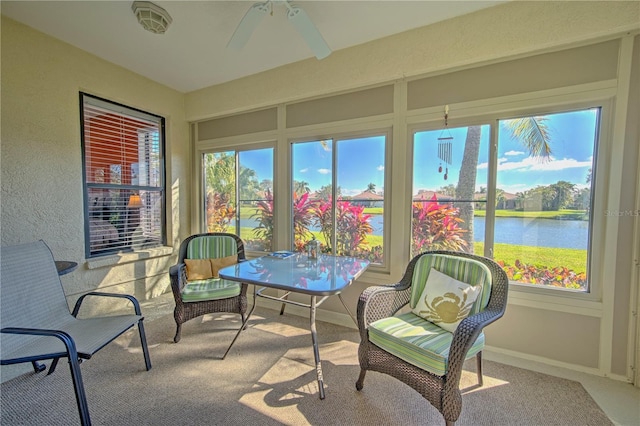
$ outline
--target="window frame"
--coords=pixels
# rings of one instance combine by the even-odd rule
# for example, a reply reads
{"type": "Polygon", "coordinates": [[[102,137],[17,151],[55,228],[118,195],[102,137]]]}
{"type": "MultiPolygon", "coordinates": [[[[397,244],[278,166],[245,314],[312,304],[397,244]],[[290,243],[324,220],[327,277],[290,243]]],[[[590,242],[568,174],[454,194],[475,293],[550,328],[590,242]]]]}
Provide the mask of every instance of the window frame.
{"type": "MultiPolygon", "coordinates": [[[[602,274],[604,269],[604,244],[593,244],[594,241],[605,241],[605,227],[604,218],[596,216],[596,212],[605,211],[607,183],[603,177],[608,175],[608,158],[607,153],[612,143],[611,135],[612,129],[611,119],[613,111],[613,92],[604,88],[603,90],[585,90],[572,93],[553,94],[545,93],[523,94],[514,96],[502,103],[481,104],[476,102],[451,106],[451,111],[459,111],[449,116],[448,127],[453,128],[489,124],[490,128],[487,210],[485,221],[485,241],[490,236],[494,240],[495,199],[498,155],[497,144],[499,121],[511,118],[552,114],[597,108],[600,112],[597,120],[593,159],[587,261],[588,291],[574,291],[510,282],[510,298],[525,306],[539,306],[541,302],[548,306],[555,306],[561,310],[567,309],[598,316],[601,311],[602,292],[604,287],[602,274]]],[[[437,112],[433,107],[408,115],[407,126],[408,157],[413,165],[413,145],[415,133],[423,131],[434,131],[441,130],[443,125],[442,113],[437,112]]],[[[492,258],[491,245],[485,243],[484,256],[492,258]]],[[[413,167],[406,177],[409,188],[412,188],[413,167]]],[[[412,212],[410,208],[406,211],[410,221],[412,212]]],[[[410,193],[408,200],[413,199],[410,193]]]]}
{"type": "MultiPolygon", "coordinates": [[[[276,146],[276,142],[270,138],[262,141],[256,141],[255,139],[243,137],[242,141],[235,142],[211,144],[206,142],[199,145],[194,159],[196,166],[194,169],[197,176],[195,181],[199,184],[195,191],[198,201],[198,207],[195,220],[198,225],[198,232],[207,232],[206,201],[206,177],[204,173],[204,155],[209,154],[221,153],[233,151],[235,157],[240,152],[267,149],[273,149],[273,192],[274,216],[277,209],[277,179],[276,168],[278,151],[276,146]]],[[[253,250],[245,246],[245,252],[251,257],[265,255],[266,252],[253,250]]],[[[272,250],[277,250],[277,223],[274,223],[274,237],[272,250]]],[[[234,226],[238,229],[240,228],[239,220],[237,216],[234,220],[234,226]]],[[[239,193],[237,185],[238,181],[236,178],[236,204],[239,198],[239,193]]],[[[237,178],[239,168],[237,166],[235,172],[237,178]]],[[[230,138],[235,141],[236,137],[230,138]]]]}
{"type": "Polygon", "coordinates": [[[96,259],[115,254],[128,253],[166,246],[167,240],[166,205],[166,161],[165,146],[166,136],[165,117],[116,102],[80,91],[79,96],[80,126],[83,195],[85,259],[96,259]],[[96,107],[105,109],[115,114],[155,122],[158,130],[158,169],[160,175],[158,179],[160,186],[146,185],[99,183],[88,181],[87,144],[85,133],[85,107],[87,103],[96,107]],[[91,250],[91,230],[90,223],[91,213],[89,205],[91,188],[107,190],[111,189],[133,191],[140,193],[140,191],[150,191],[159,193],[160,203],[159,208],[160,222],[159,239],[156,243],[148,244],[139,247],[131,243],[127,246],[126,241],[106,250],[91,250]]]}
{"type": "MultiPolygon", "coordinates": [[[[377,127],[370,127],[366,125],[358,126],[358,130],[346,130],[342,127],[337,127],[329,125],[323,125],[324,133],[314,132],[293,132],[288,139],[287,173],[288,177],[287,188],[289,192],[288,205],[288,227],[287,231],[289,248],[293,246],[294,237],[293,230],[293,212],[292,208],[293,192],[293,144],[312,142],[324,140],[331,140],[335,143],[339,141],[383,136],[385,145],[384,151],[385,161],[385,168],[384,185],[385,191],[383,203],[383,262],[379,264],[370,264],[366,273],[367,277],[372,273],[389,273],[391,268],[390,263],[391,237],[391,208],[392,204],[391,185],[391,166],[393,139],[393,126],[377,127]]],[[[335,162],[337,152],[335,147],[332,153],[332,182],[337,181],[335,162]]]]}

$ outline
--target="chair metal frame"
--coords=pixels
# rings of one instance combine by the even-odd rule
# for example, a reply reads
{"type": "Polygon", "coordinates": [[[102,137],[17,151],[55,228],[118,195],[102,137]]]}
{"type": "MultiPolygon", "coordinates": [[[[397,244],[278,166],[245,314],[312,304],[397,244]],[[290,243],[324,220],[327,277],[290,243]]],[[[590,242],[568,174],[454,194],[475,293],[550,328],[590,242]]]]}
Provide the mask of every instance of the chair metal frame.
{"type": "MultiPolygon", "coordinates": [[[[114,332],[100,342],[100,346],[96,350],[88,351],[78,350],[82,345],[82,337],[73,337],[72,326],[61,329],[50,329],[32,326],[23,320],[14,320],[3,318],[4,323],[8,322],[21,326],[11,326],[0,328],[0,333],[10,335],[37,336],[46,336],[58,339],[64,344],[65,351],[54,350],[56,346],[51,346],[51,350],[40,353],[30,353],[24,356],[1,358],[0,365],[10,365],[31,362],[36,374],[47,368],[38,361],[52,360],[48,375],[54,372],[60,358],[68,358],[69,365],[81,422],[83,426],[90,425],[91,421],[80,366],[82,360],[87,359],[135,325],[138,327],[145,364],[147,372],[152,367],[149,354],[140,306],[136,298],[130,295],[99,292],[90,292],[83,295],[77,300],[72,313],[67,310],[63,312],[53,312],[52,314],[63,318],[69,316],[74,317],[65,324],[82,325],[82,319],[76,319],[82,304],[87,296],[125,298],[133,304],[136,317],[131,316],[130,323],[126,328],[119,326],[113,330],[114,332]]],[[[46,273],[56,277],[59,284],[59,290],[64,298],[64,291],[51,252],[44,242],[40,241],[31,245],[23,245],[27,247],[31,247],[35,250],[42,250],[42,245],[48,250],[49,258],[41,259],[51,265],[44,265],[43,269],[46,273]]],[[[24,339],[24,342],[20,341],[12,349],[13,353],[20,352],[21,346],[26,348],[33,339],[24,339]]],[[[27,304],[31,300],[3,300],[3,303],[18,303],[27,304]]],[[[3,274],[2,285],[26,285],[23,283],[4,282],[8,277],[3,274]]],[[[27,280],[36,292],[38,283],[27,280]]],[[[11,250],[10,246],[3,249],[3,256],[11,250]]],[[[32,260],[24,259],[25,267],[32,260]]],[[[54,288],[45,291],[56,291],[54,288]]],[[[3,291],[3,298],[7,295],[3,291]]]]}

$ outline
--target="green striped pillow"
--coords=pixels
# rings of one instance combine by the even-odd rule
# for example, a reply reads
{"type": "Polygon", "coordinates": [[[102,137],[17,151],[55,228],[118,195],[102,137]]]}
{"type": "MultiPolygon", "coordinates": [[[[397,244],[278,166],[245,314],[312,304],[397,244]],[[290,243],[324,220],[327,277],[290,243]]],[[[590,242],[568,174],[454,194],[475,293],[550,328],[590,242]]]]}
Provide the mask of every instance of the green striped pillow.
{"type": "Polygon", "coordinates": [[[457,256],[440,254],[424,254],[417,262],[414,269],[412,280],[412,286],[410,304],[410,308],[414,309],[423,292],[431,268],[458,280],[473,286],[481,285],[482,289],[471,310],[470,315],[480,312],[487,306],[491,290],[491,273],[486,265],[476,260],[457,256]]]}

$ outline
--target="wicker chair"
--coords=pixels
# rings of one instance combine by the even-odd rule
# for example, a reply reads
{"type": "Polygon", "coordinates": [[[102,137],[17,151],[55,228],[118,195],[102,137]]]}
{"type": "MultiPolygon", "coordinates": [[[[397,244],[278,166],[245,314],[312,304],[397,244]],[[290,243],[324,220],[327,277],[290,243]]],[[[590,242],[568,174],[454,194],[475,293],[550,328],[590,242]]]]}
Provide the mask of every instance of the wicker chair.
{"type": "Polygon", "coordinates": [[[174,318],[177,325],[174,342],[179,343],[181,336],[182,323],[206,314],[220,312],[237,313],[241,315],[242,325],[223,357],[228,353],[240,332],[245,327],[245,315],[247,307],[247,285],[214,278],[207,280],[200,280],[196,282],[187,280],[187,268],[185,260],[194,259],[216,259],[236,255],[238,263],[245,260],[244,243],[237,235],[226,233],[203,233],[190,236],[182,242],[179,250],[178,263],[170,268],[171,285],[176,305],[174,311],[174,318]]]}
{"type": "MultiPolygon", "coordinates": [[[[446,425],[454,425],[460,415],[462,407],[462,397],[459,387],[463,364],[466,359],[476,356],[478,381],[482,386],[482,348],[484,344],[483,328],[504,315],[507,301],[508,281],[506,274],[498,264],[488,258],[460,252],[432,251],[415,256],[409,264],[401,281],[393,285],[368,287],[360,296],[357,308],[358,325],[361,338],[359,350],[360,375],[356,384],[357,390],[362,390],[366,371],[370,370],[388,374],[409,385],[423,396],[443,415],[446,425]],[[452,334],[410,312],[397,312],[408,304],[412,309],[416,302],[415,289],[419,284],[412,284],[419,268],[424,268],[424,262],[437,263],[446,258],[454,262],[474,263],[487,271],[485,276],[490,284],[488,294],[477,298],[479,305],[460,323],[452,334]],[[441,356],[441,369],[437,371],[426,365],[430,361],[418,362],[402,353],[390,354],[394,347],[407,346],[408,341],[415,342],[409,334],[416,332],[415,326],[403,340],[392,341],[390,348],[385,349],[371,342],[370,337],[379,333],[376,327],[384,321],[406,321],[424,328],[428,334],[437,329],[452,341],[448,347],[436,350],[424,343],[415,353],[421,356],[427,353],[427,358],[441,356]]],[[[437,266],[433,267],[442,273],[448,273],[437,266]]],[[[389,337],[394,340],[398,335],[389,337]]],[[[454,277],[461,281],[461,277],[454,277]]]]}

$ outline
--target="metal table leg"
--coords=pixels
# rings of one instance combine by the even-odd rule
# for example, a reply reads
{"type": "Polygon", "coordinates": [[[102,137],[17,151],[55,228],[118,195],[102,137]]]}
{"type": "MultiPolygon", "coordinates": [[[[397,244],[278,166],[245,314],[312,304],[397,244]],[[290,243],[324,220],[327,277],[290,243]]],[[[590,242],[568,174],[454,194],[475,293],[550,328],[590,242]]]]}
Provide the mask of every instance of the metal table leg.
{"type": "Polygon", "coordinates": [[[256,304],[256,286],[252,286],[254,287],[253,302],[252,306],[249,312],[243,322],[241,326],[235,336],[222,358],[224,360],[233,345],[239,336],[240,334],[245,328],[255,308],[256,304]]]}
{"type": "Polygon", "coordinates": [[[286,292],[286,293],[282,298],[283,301],[280,312],[280,315],[283,315],[284,313],[285,308],[290,292],[286,292]]]}
{"type": "Polygon", "coordinates": [[[313,345],[315,364],[319,389],[319,393],[320,399],[324,399],[325,397],[323,378],[322,369],[319,351],[317,335],[315,320],[316,318],[316,296],[311,296],[310,311],[310,327],[313,345]]]}
{"type": "Polygon", "coordinates": [[[353,314],[351,312],[344,301],[341,294],[338,294],[339,299],[341,302],[343,306],[353,321],[357,328],[358,325],[357,320],[353,314]]]}

